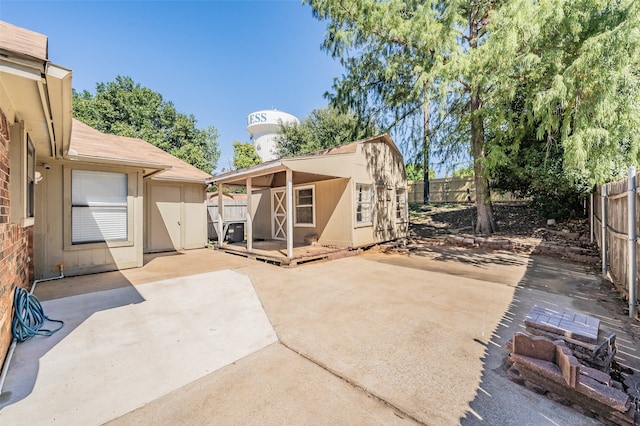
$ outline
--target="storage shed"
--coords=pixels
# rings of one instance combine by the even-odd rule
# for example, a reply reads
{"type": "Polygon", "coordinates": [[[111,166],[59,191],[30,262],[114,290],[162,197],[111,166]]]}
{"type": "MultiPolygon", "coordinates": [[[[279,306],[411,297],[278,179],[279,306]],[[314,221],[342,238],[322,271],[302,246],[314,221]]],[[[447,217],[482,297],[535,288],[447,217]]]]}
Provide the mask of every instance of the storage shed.
{"type": "MultiPolygon", "coordinates": [[[[408,228],[407,188],[403,157],[389,135],[384,134],[315,153],[292,158],[282,158],[244,169],[233,171],[213,177],[210,182],[218,186],[220,195],[224,186],[244,187],[251,196],[247,198],[247,216],[243,222],[247,241],[243,243],[245,252],[259,254],[256,244],[264,241],[281,242],[283,248],[279,252],[289,260],[296,258],[294,247],[308,245],[327,247],[356,248],[406,237],[408,228]]],[[[226,220],[221,208],[218,215],[218,230],[225,236],[225,230],[238,221],[226,220]]],[[[221,249],[230,248],[220,243],[221,249]]]]}

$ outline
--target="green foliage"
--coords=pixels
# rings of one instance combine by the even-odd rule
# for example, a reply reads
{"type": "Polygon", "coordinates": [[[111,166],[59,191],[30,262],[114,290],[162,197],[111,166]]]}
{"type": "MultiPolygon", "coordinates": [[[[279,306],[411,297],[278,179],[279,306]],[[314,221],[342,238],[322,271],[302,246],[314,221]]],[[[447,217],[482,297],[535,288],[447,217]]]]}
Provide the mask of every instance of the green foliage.
{"type": "Polygon", "coordinates": [[[458,168],[453,171],[452,176],[456,178],[461,178],[472,177],[474,176],[474,172],[473,165],[469,165],[469,166],[458,168]]]}
{"type": "Polygon", "coordinates": [[[492,187],[498,190],[508,191],[522,198],[530,198],[532,206],[545,218],[565,219],[582,216],[583,212],[582,200],[591,190],[586,172],[581,174],[571,173],[564,169],[562,147],[556,143],[548,150],[541,150],[541,145],[531,140],[529,144],[520,147],[518,156],[511,157],[511,162],[495,169],[492,187]]]}
{"type": "Polygon", "coordinates": [[[299,124],[282,124],[279,134],[276,138],[277,146],[277,153],[279,157],[290,157],[313,152],[338,146],[368,137],[373,136],[378,132],[375,126],[369,125],[363,127],[354,114],[342,112],[334,108],[316,109],[299,124]]]}
{"type": "Polygon", "coordinates": [[[640,2],[629,0],[582,0],[578,2],[557,0],[537,4],[531,8],[520,7],[520,15],[516,15],[515,9],[505,8],[495,25],[510,23],[513,41],[503,56],[508,58],[503,69],[503,78],[518,82],[502,95],[501,103],[495,105],[490,116],[492,133],[491,160],[494,165],[509,163],[506,155],[519,156],[519,145],[539,144],[538,151],[545,152],[555,151],[562,156],[562,173],[572,181],[576,175],[585,179],[589,185],[600,183],[619,177],[627,166],[638,164],[638,148],[640,141],[640,104],[637,99],[640,93],[640,2]]]}
{"type": "MultiPolygon", "coordinates": [[[[424,167],[422,163],[414,163],[410,162],[405,165],[406,177],[408,181],[424,181],[424,167]]],[[[435,179],[436,175],[434,169],[429,169],[429,179],[435,179]]]]}
{"type": "Polygon", "coordinates": [[[408,119],[412,140],[419,140],[421,123],[426,130],[423,148],[434,142],[442,156],[451,162],[451,154],[466,149],[473,156],[475,180],[482,196],[478,196],[478,231],[492,232],[492,214],[487,182],[505,166],[510,170],[523,157],[535,162],[537,194],[542,194],[545,180],[548,192],[564,185],[591,185],[615,178],[627,165],[638,165],[640,147],[640,3],[636,0],[510,0],[488,1],[466,0],[400,0],[347,2],[335,0],[308,0],[316,17],[328,22],[324,48],[345,65],[346,74],[336,81],[331,99],[333,105],[347,106],[365,117],[380,116],[383,129],[408,119]],[[419,118],[419,107],[430,112],[430,125],[419,118]],[[562,158],[556,162],[548,161],[550,151],[562,158]],[[520,150],[529,144],[535,155],[520,150]]]}
{"type": "Polygon", "coordinates": [[[220,153],[217,142],[218,132],[212,125],[204,129],[197,128],[195,116],[178,113],[172,103],[164,100],[162,95],[136,83],[129,77],[118,76],[114,82],[97,83],[95,96],[87,91],[79,92],[73,91],[73,114],[75,118],[102,132],[123,136],[139,138],[148,142],[208,173],[215,169],[220,153]]]}
{"type": "Polygon", "coordinates": [[[234,158],[233,159],[233,165],[235,169],[240,169],[249,167],[255,165],[260,164],[262,161],[260,157],[256,151],[254,145],[250,143],[246,143],[235,141],[233,143],[234,158]]]}

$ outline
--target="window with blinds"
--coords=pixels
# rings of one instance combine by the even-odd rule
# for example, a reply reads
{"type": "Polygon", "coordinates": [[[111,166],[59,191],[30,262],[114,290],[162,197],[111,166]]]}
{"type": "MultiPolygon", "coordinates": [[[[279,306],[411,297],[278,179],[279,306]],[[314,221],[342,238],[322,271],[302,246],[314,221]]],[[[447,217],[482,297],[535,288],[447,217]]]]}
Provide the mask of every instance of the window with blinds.
{"type": "Polygon", "coordinates": [[[72,194],[72,244],[78,244],[111,241],[126,241],[128,237],[127,208],[127,174],[79,170],[73,170],[71,190],[72,194]]]}

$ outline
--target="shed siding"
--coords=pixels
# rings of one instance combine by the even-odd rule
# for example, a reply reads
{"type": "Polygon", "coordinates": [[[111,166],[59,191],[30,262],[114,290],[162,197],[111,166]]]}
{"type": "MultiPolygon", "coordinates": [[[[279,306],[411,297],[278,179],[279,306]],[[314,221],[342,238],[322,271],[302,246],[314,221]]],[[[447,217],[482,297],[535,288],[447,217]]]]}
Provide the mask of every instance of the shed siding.
{"type": "Polygon", "coordinates": [[[361,246],[378,243],[404,237],[407,235],[407,222],[395,222],[396,192],[398,188],[406,190],[406,181],[403,160],[400,154],[384,143],[363,143],[358,148],[354,170],[354,183],[369,183],[374,185],[374,201],[373,225],[354,229],[353,241],[355,246],[361,246]]]}
{"type": "Polygon", "coordinates": [[[316,228],[294,227],[294,242],[303,242],[305,236],[314,233],[318,235],[318,243],[326,245],[337,245],[349,248],[352,244],[351,239],[352,227],[349,183],[349,179],[333,179],[315,183],[316,219],[316,228]]]}
{"type": "Polygon", "coordinates": [[[207,226],[206,228],[207,216],[205,196],[206,186],[203,184],[183,184],[184,196],[183,223],[184,225],[184,232],[183,249],[190,249],[201,248],[206,246],[207,226]]]}
{"type": "Polygon", "coordinates": [[[254,191],[252,195],[253,233],[254,239],[262,239],[266,240],[271,239],[271,210],[270,189],[264,189],[262,190],[254,191]]]}

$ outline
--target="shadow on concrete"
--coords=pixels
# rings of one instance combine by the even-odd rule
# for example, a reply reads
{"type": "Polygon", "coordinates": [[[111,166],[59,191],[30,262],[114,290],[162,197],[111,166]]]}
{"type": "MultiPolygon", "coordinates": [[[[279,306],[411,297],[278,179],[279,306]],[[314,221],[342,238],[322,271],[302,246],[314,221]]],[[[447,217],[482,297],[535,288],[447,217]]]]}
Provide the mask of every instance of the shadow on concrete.
{"type": "Polygon", "coordinates": [[[524,331],[524,319],[533,306],[537,305],[559,310],[567,310],[595,317],[600,320],[600,328],[617,335],[618,354],[615,360],[639,372],[640,366],[640,357],[637,340],[630,331],[629,321],[624,321],[622,303],[610,286],[600,278],[590,266],[542,256],[530,256],[530,262],[523,277],[517,286],[510,304],[487,344],[480,341],[475,342],[484,345],[483,370],[475,398],[470,404],[465,416],[459,420],[462,425],[514,424],[515,419],[528,419],[525,424],[601,424],[596,420],[583,416],[573,409],[554,402],[532,391],[509,380],[506,371],[508,352],[504,346],[516,331],[524,331]]]}
{"type": "MultiPolygon", "coordinates": [[[[9,371],[0,396],[0,410],[25,398],[33,391],[39,372],[40,360],[86,321],[89,317],[98,312],[146,301],[126,277],[119,271],[63,278],[59,280],[43,282],[36,285],[35,294],[42,304],[45,314],[50,318],[64,321],[64,327],[52,336],[35,336],[27,341],[18,343],[9,366],[9,371]]],[[[45,321],[43,329],[57,325],[45,321]]]]}
{"type": "Polygon", "coordinates": [[[502,255],[499,253],[487,251],[480,249],[463,249],[455,247],[438,247],[438,251],[432,250],[420,250],[412,252],[412,256],[424,257],[428,257],[433,260],[443,262],[457,262],[479,267],[504,266],[506,265],[519,266],[523,264],[522,260],[515,257],[511,254],[502,255]]]}
{"type": "Polygon", "coordinates": [[[152,261],[156,259],[167,257],[178,256],[184,256],[184,253],[182,252],[177,251],[173,250],[174,251],[164,251],[160,252],[148,253],[144,254],[143,259],[143,265],[146,265],[152,261]]]}

